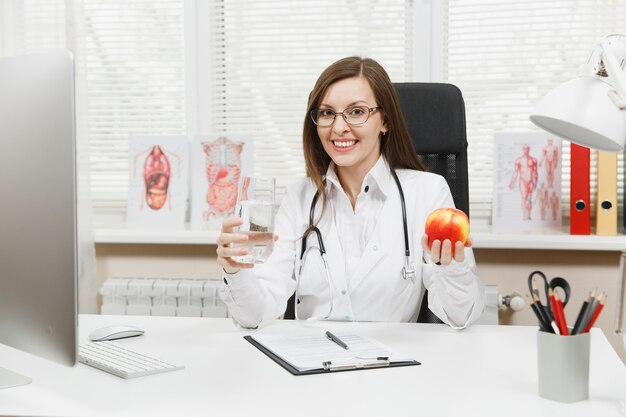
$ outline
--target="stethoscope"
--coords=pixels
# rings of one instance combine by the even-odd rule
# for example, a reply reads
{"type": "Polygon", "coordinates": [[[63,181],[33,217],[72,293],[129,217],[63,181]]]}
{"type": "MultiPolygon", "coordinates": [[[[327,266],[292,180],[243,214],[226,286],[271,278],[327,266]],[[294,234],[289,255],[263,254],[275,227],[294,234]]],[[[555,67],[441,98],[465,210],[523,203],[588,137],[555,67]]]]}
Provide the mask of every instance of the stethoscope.
{"type": "MultiPolygon", "coordinates": [[[[318,227],[314,225],[314,215],[317,202],[321,193],[317,191],[314,196],[311,203],[309,217],[309,225],[306,233],[303,239],[300,256],[300,265],[299,274],[301,274],[304,263],[303,260],[306,252],[314,247],[307,248],[307,239],[313,232],[317,236],[319,252],[324,265],[325,273],[329,290],[330,309],[328,314],[323,319],[327,319],[331,317],[333,308],[332,297],[332,281],[330,277],[325,248],[321,232],[318,227]]],[[[406,210],[406,206],[403,189],[395,170],[390,170],[397,186],[399,192],[401,203],[403,222],[404,241],[405,251],[405,261],[402,270],[402,276],[404,280],[409,279],[414,283],[416,274],[415,269],[411,261],[406,210]]],[[[297,304],[295,307],[297,318],[297,304]]],[[[296,293],[296,305],[298,302],[296,293]]]]}

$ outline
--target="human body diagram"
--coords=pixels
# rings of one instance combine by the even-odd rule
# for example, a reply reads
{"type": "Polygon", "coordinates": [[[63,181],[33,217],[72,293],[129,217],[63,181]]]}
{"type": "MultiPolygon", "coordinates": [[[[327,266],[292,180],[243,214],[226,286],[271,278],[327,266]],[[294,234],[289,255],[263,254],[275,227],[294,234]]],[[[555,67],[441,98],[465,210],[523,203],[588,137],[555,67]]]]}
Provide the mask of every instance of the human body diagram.
{"type": "Polygon", "coordinates": [[[560,143],[556,143],[552,138],[544,139],[540,142],[536,141],[522,142],[517,146],[521,147],[522,155],[510,160],[513,164],[513,170],[508,185],[509,190],[517,188],[520,198],[520,211],[522,220],[531,221],[538,220],[542,222],[557,222],[560,218],[557,213],[560,208],[560,143]],[[541,153],[540,159],[534,156],[541,153]]]}
{"type": "Polygon", "coordinates": [[[142,211],[145,208],[144,203],[151,209],[157,211],[162,209],[166,203],[171,210],[170,187],[170,180],[172,175],[180,176],[180,159],[177,154],[167,151],[161,145],[154,145],[147,150],[136,154],[134,158],[133,168],[133,177],[137,177],[140,160],[143,159],[141,175],[143,179],[143,186],[140,207],[142,211]]]}
{"type": "Polygon", "coordinates": [[[514,167],[513,174],[509,183],[509,189],[513,189],[517,181],[521,199],[521,208],[523,220],[531,220],[532,200],[532,193],[534,192],[537,185],[538,178],[537,165],[537,159],[530,155],[530,145],[523,145],[523,155],[518,158],[514,161],[514,167]]]}
{"type": "Polygon", "coordinates": [[[223,136],[212,142],[202,142],[202,146],[205,156],[205,164],[207,185],[206,196],[206,200],[207,206],[202,215],[204,222],[208,221],[212,217],[218,215],[228,215],[233,213],[237,199],[237,190],[238,184],[241,174],[241,156],[244,146],[244,142],[235,142],[223,136]]]}
{"type": "Polygon", "coordinates": [[[554,187],[555,172],[558,164],[558,160],[559,156],[558,147],[553,144],[553,138],[547,139],[547,144],[542,151],[542,155],[539,163],[539,167],[544,166],[546,174],[547,182],[549,189],[554,187]]]}
{"type": "Polygon", "coordinates": [[[538,204],[540,212],[540,216],[541,220],[546,220],[546,213],[549,203],[549,194],[544,182],[541,182],[540,185],[536,191],[535,200],[534,198],[534,203],[538,204]]]}

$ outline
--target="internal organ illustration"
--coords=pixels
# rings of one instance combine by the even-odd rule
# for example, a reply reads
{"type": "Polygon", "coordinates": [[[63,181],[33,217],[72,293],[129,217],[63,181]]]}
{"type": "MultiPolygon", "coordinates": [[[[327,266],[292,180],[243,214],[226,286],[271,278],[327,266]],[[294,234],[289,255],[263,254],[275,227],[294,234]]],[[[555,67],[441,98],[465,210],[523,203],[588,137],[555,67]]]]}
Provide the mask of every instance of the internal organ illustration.
{"type": "Polygon", "coordinates": [[[241,162],[240,158],[244,143],[242,142],[234,142],[225,137],[220,137],[212,142],[203,142],[202,144],[206,159],[206,172],[208,184],[208,188],[206,199],[208,206],[208,210],[203,213],[204,221],[208,220],[211,216],[218,215],[227,215],[233,213],[237,197],[237,188],[240,177],[240,172],[241,162]]]}
{"type": "Polygon", "coordinates": [[[145,160],[143,171],[144,182],[145,186],[145,196],[146,202],[151,209],[158,210],[162,208],[167,200],[169,183],[171,171],[169,159],[159,146],[156,145],[152,147],[145,160]]]}

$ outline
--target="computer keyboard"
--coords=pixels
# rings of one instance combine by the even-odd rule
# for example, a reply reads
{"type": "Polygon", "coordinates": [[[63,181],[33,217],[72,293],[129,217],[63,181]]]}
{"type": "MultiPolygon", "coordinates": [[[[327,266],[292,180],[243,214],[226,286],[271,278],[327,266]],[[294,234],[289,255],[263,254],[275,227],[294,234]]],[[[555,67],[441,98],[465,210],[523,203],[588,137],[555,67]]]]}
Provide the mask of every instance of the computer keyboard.
{"type": "Polygon", "coordinates": [[[99,342],[87,342],[79,347],[78,356],[79,362],[86,364],[125,379],[133,378],[171,371],[183,369],[184,366],[173,365],[151,357],[132,351],[110,341],[101,341],[99,342]]]}

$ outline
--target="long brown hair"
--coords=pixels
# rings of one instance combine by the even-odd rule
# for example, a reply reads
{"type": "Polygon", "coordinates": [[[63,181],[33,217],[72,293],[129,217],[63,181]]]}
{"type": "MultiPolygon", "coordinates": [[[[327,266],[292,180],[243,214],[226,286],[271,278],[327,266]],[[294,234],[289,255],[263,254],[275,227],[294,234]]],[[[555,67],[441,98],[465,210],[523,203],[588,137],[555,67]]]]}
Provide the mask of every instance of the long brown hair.
{"type": "Polygon", "coordinates": [[[325,152],[318,134],[316,126],[310,116],[311,110],[316,110],[329,87],[336,82],[350,77],[362,77],[366,79],[372,89],[378,106],[382,107],[382,113],[388,125],[388,131],[381,139],[380,151],[392,170],[404,168],[424,171],[425,167],[420,160],[414,148],[403,116],[400,107],[396,91],[387,73],[379,63],[372,59],[353,56],[338,60],[325,69],[318,78],[310,95],[303,129],[303,148],[307,174],[315,184],[318,191],[323,197],[323,211],[327,204],[327,196],[323,180],[331,161],[329,155],[325,152]]]}

